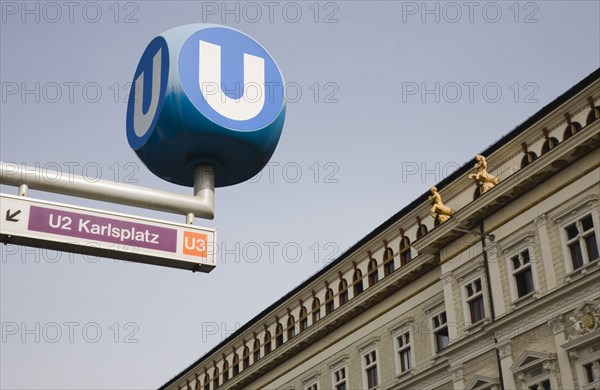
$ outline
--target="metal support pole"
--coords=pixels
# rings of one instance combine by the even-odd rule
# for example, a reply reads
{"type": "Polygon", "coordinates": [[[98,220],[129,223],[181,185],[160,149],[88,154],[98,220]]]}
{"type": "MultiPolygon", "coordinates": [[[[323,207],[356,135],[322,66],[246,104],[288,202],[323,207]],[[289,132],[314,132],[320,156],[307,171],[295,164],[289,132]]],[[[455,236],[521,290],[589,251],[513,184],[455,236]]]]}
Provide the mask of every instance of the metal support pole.
{"type": "Polygon", "coordinates": [[[0,162],[0,184],[16,186],[25,189],[24,185],[32,189],[49,192],[149,209],[183,215],[193,214],[197,218],[214,219],[214,170],[210,167],[201,166],[196,168],[194,177],[197,178],[194,192],[197,196],[191,196],[126,184],[102,180],[92,182],[87,178],[81,176],[52,171],[11,163],[0,162]]]}
{"type": "Polygon", "coordinates": [[[28,196],[28,192],[29,188],[26,184],[21,184],[19,188],[19,196],[25,197],[28,196]]]}
{"type": "MultiPolygon", "coordinates": [[[[207,165],[200,165],[195,167],[194,172],[194,196],[202,202],[207,204],[214,212],[214,167],[207,165]]],[[[195,215],[192,213],[188,213],[186,217],[186,224],[194,224],[195,215]]]]}

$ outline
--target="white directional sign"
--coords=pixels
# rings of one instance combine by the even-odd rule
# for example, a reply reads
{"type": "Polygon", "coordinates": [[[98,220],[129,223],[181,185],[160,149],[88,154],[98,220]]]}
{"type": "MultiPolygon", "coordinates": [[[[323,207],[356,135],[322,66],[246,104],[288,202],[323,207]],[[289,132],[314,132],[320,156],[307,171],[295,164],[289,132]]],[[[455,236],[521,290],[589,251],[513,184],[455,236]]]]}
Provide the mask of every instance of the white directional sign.
{"type": "Polygon", "coordinates": [[[37,247],[124,260],[203,272],[210,272],[215,266],[216,231],[212,229],[156,220],[44,201],[23,197],[0,194],[0,242],[37,247]]]}

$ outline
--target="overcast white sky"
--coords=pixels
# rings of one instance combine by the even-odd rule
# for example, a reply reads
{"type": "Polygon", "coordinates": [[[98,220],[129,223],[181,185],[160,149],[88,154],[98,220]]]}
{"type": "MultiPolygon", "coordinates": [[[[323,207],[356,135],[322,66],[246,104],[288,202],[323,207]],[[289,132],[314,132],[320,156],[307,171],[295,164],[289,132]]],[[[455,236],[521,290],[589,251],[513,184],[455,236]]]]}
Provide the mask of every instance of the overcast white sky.
{"type": "MultiPolygon", "coordinates": [[[[137,63],[147,44],[157,35],[177,25],[204,22],[223,24],[242,30],[260,42],[276,60],[287,83],[288,112],[281,140],[268,168],[250,182],[216,190],[216,219],[196,223],[218,229],[219,249],[217,267],[210,275],[3,245],[0,267],[2,336],[0,384],[3,389],[89,389],[157,388],[189,365],[230,333],[319,269],[419,195],[600,66],[599,1],[406,2],[398,1],[259,2],[156,1],[40,2],[2,1],[0,8],[0,76],[1,82],[0,159],[112,180],[191,194],[191,189],[172,185],[152,175],[128,146],[125,134],[126,97],[137,63]]],[[[32,191],[32,197],[180,222],[185,217],[32,191]]],[[[2,186],[2,192],[16,194],[16,188],[2,186]]]]}

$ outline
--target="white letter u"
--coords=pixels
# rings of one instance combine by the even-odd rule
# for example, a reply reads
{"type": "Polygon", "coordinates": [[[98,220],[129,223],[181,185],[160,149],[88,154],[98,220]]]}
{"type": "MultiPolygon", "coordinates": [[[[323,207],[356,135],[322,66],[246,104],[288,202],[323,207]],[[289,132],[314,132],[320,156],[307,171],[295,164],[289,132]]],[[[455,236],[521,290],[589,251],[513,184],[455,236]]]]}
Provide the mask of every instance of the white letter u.
{"type": "Polygon", "coordinates": [[[262,111],[265,101],[265,73],[264,58],[244,53],[244,93],[249,85],[253,85],[259,89],[258,94],[260,95],[255,99],[244,99],[244,94],[238,99],[234,99],[226,96],[221,87],[221,46],[200,40],[199,43],[199,85],[203,95],[207,102],[216,112],[230,119],[240,121],[252,119],[262,111]]]}
{"type": "Polygon", "coordinates": [[[147,69],[142,72],[135,81],[135,93],[133,121],[135,134],[139,137],[141,137],[148,131],[156,112],[160,96],[161,80],[162,48],[157,51],[157,52],[153,58],[152,67],[150,70],[147,69]],[[151,102],[147,112],[143,112],[144,83],[146,78],[146,74],[149,70],[152,74],[152,83],[151,102]]]}

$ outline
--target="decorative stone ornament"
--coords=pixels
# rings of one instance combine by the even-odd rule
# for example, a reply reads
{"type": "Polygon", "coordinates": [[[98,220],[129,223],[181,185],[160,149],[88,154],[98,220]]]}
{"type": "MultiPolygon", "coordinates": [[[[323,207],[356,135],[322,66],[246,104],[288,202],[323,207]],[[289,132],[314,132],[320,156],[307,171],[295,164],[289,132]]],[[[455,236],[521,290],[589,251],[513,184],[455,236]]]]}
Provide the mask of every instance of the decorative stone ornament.
{"type": "Polygon", "coordinates": [[[430,213],[436,222],[440,224],[446,222],[454,213],[453,209],[443,204],[441,196],[438,192],[436,187],[431,187],[430,191],[432,195],[428,197],[429,203],[432,205],[430,213]]]}
{"type": "Polygon", "coordinates": [[[474,180],[480,189],[480,195],[488,191],[500,182],[498,178],[488,173],[487,168],[487,162],[484,156],[480,155],[476,155],[476,163],[474,166],[474,173],[469,175],[469,178],[474,180]]]}

